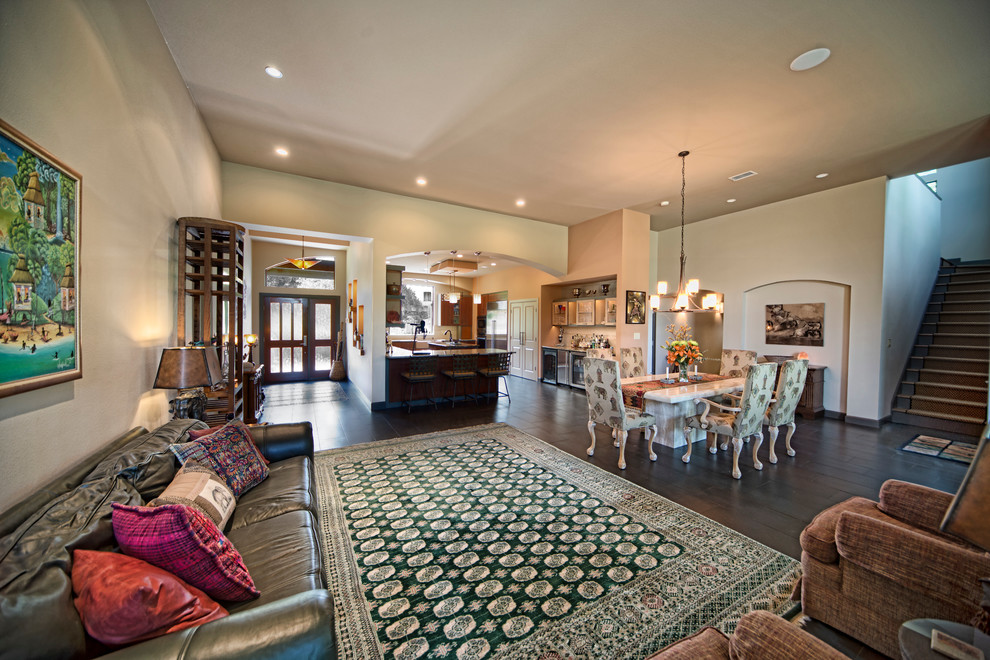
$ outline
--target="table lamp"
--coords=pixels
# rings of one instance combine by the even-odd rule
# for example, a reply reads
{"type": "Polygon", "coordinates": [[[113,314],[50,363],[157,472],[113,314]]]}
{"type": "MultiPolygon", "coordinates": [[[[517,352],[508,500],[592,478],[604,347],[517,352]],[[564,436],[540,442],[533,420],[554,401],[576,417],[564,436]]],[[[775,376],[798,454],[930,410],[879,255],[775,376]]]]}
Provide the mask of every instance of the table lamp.
{"type": "Polygon", "coordinates": [[[154,388],[178,390],[178,395],[171,403],[171,411],[176,418],[189,418],[204,419],[207,399],[203,388],[212,386],[222,380],[220,364],[215,350],[211,347],[175,347],[163,349],[155,381],[154,388]]]}

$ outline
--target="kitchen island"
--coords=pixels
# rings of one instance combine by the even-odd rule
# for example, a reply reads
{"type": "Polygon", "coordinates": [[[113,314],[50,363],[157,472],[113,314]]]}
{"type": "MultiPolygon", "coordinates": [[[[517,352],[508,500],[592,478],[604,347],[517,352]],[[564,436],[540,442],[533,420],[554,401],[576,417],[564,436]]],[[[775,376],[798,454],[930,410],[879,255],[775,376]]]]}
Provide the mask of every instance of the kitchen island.
{"type": "MultiPolygon", "coordinates": [[[[447,348],[430,348],[429,345],[437,343],[421,341],[414,350],[393,346],[391,354],[386,354],[386,407],[395,407],[403,404],[406,394],[406,384],[400,375],[409,369],[410,361],[414,357],[436,356],[438,360],[436,377],[433,382],[433,391],[437,400],[450,396],[453,383],[441,373],[452,368],[454,356],[476,356],[477,368],[482,368],[487,365],[488,356],[509,353],[507,350],[490,348],[461,348],[454,346],[447,348]]],[[[473,380],[458,382],[458,392],[462,391],[465,385],[468,393],[476,392],[483,396],[491,389],[490,396],[495,397],[496,389],[489,380],[477,374],[473,380]]],[[[415,394],[421,402],[428,387],[417,386],[415,394]]]]}

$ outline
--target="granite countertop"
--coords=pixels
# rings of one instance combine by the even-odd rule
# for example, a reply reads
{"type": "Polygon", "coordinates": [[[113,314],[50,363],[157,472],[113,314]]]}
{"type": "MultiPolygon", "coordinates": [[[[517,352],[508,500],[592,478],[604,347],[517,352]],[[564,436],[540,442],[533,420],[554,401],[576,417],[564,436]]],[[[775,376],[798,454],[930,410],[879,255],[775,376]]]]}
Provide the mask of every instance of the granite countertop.
{"type": "Polygon", "coordinates": [[[428,349],[430,350],[417,349],[415,352],[412,350],[393,347],[391,355],[385,355],[386,359],[406,359],[411,357],[430,356],[444,357],[458,355],[487,355],[505,353],[510,353],[506,350],[493,348],[477,349],[428,349]]]}
{"type": "Polygon", "coordinates": [[[543,348],[553,349],[558,350],[565,350],[575,352],[585,352],[592,349],[586,347],[584,348],[578,348],[560,345],[544,345],[543,348]]]}

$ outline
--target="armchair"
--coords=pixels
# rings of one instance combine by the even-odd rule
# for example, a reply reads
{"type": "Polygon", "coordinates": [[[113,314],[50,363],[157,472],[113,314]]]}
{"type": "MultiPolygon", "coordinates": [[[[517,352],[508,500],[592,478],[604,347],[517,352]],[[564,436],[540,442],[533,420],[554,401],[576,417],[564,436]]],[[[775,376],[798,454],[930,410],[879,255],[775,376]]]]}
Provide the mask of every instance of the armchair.
{"type": "MultiPolygon", "coordinates": [[[[903,622],[921,617],[968,623],[980,612],[981,590],[980,578],[990,575],[990,555],[981,548],[939,529],[954,497],[950,494],[923,486],[889,479],[880,489],[879,502],[856,496],[833,506],[816,516],[801,534],[803,579],[798,589],[804,613],[859,640],[887,656],[899,656],[898,629],[903,622]]],[[[977,468],[978,456],[971,469],[977,468]]]]}
{"type": "Polygon", "coordinates": [[[760,470],[764,467],[758,459],[757,453],[762,441],[762,423],[771,399],[777,365],[773,362],[752,365],[746,373],[744,389],[737,406],[729,406],[704,398],[699,402],[704,405],[703,413],[686,418],[684,430],[688,451],[681,457],[684,463],[690,462],[692,450],[691,429],[700,429],[708,432],[710,449],[713,449],[711,434],[721,434],[732,437],[733,453],[732,475],[736,480],[741,478],[738,460],[744,438],[757,435],[757,440],[753,446],[753,461],[755,469],[760,470]],[[717,407],[719,411],[711,413],[711,406],[717,407]]]}
{"type": "Polygon", "coordinates": [[[688,660],[730,658],[741,660],[844,660],[846,656],[788,621],[765,610],[756,610],[743,615],[731,637],[727,637],[717,629],[708,627],[653,654],[646,660],[688,660]]]}

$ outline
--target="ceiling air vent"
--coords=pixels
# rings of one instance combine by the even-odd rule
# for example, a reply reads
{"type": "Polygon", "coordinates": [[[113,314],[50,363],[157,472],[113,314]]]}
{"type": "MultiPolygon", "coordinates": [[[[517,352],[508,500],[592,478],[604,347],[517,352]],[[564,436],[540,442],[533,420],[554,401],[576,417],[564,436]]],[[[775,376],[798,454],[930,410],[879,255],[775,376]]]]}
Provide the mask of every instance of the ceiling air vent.
{"type": "Polygon", "coordinates": [[[738,181],[757,175],[758,173],[754,171],[746,171],[729,177],[729,180],[734,181],[738,181]]]}

